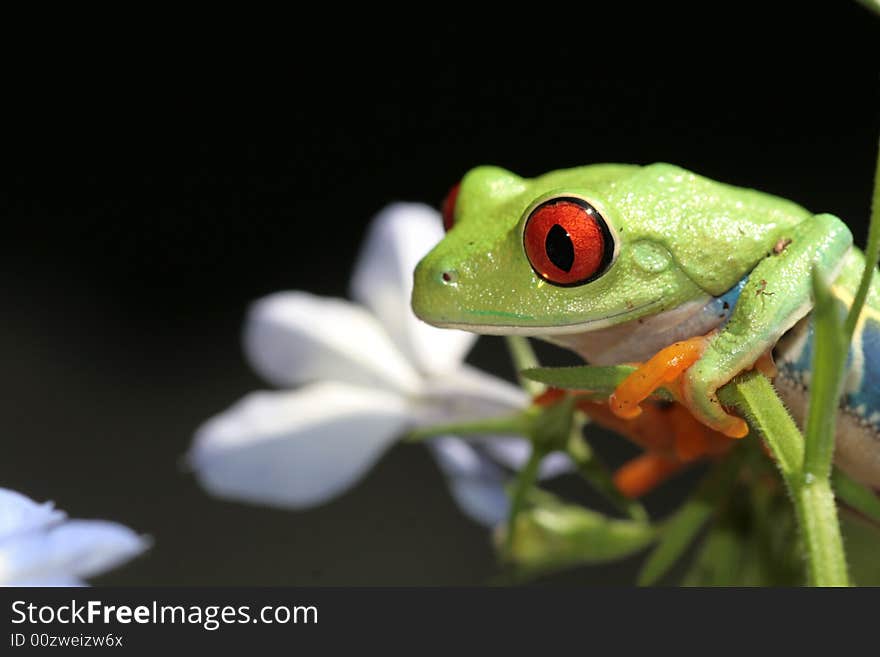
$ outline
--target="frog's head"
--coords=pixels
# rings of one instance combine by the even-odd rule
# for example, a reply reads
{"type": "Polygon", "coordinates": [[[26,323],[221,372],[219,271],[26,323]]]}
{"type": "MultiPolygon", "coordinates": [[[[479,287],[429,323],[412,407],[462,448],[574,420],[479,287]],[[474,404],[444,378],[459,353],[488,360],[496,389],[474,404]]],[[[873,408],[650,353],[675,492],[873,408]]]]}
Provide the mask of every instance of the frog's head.
{"type": "Polygon", "coordinates": [[[581,332],[619,324],[673,307],[704,294],[678,265],[666,245],[619,200],[628,198],[626,181],[640,170],[637,166],[607,164],[553,172],[534,179],[525,179],[500,168],[484,166],[470,170],[444,204],[448,234],[419,264],[415,273],[413,308],[418,317],[431,324],[489,334],[543,335],[581,332]]]}

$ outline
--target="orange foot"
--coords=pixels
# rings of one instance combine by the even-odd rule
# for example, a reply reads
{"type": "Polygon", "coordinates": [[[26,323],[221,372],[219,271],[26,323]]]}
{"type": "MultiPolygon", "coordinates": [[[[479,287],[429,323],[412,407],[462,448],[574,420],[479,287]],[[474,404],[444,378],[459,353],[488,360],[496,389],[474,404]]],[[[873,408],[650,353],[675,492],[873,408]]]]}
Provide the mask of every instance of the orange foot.
{"type": "Polygon", "coordinates": [[[630,498],[640,497],[692,463],[700,459],[713,457],[724,453],[734,444],[728,437],[701,423],[682,404],[647,401],[640,415],[632,419],[623,419],[612,412],[607,404],[587,401],[578,403],[578,408],[585,412],[594,422],[627,438],[632,442],[646,450],[644,454],[623,465],[615,475],[614,480],[621,493],[630,498]]]}
{"type": "MultiPolygon", "coordinates": [[[[675,343],[663,349],[645,363],[641,365],[624,380],[609,398],[609,404],[613,413],[619,417],[627,419],[638,417],[642,412],[641,403],[662,386],[670,389],[677,401],[684,404],[686,396],[682,393],[682,376],[702,355],[712,334],[705,336],[699,336],[675,343]]],[[[733,416],[727,416],[727,421],[717,428],[728,437],[741,438],[748,434],[748,426],[743,419],[733,416]]],[[[702,415],[692,405],[686,404],[691,413],[699,419],[702,415]]]]}

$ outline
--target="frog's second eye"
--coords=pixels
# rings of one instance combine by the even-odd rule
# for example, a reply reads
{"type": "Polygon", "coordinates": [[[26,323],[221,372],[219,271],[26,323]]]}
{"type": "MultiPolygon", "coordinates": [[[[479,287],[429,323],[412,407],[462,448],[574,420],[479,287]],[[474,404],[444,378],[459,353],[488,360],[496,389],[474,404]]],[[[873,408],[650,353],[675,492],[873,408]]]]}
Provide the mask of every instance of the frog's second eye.
{"type": "Polygon", "coordinates": [[[444,228],[448,232],[454,225],[456,203],[460,187],[460,183],[456,183],[449,191],[443,201],[441,208],[444,228]]]}
{"type": "Polygon", "coordinates": [[[537,274],[550,283],[561,286],[577,286],[593,280],[602,274],[611,263],[614,251],[614,241],[605,221],[592,205],[582,199],[573,197],[557,197],[541,203],[530,214],[525,225],[523,238],[525,251],[531,265],[537,274]]]}

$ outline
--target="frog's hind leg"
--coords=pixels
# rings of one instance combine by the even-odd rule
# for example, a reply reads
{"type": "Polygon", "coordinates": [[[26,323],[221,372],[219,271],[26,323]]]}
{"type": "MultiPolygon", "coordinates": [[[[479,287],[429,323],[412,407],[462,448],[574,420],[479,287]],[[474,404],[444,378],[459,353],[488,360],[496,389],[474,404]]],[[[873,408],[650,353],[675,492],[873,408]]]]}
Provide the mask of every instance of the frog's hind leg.
{"type": "Polygon", "coordinates": [[[624,419],[615,414],[607,404],[583,401],[577,406],[599,425],[622,435],[645,450],[645,454],[639,456],[622,466],[614,476],[615,483],[621,492],[629,498],[639,497],[649,492],[669,478],[697,460],[726,452],[733,443],[726,436],[702,424],[683,406],[677,403],[649,401],[644,402],[638,415],[630,419],[624,419]]]}

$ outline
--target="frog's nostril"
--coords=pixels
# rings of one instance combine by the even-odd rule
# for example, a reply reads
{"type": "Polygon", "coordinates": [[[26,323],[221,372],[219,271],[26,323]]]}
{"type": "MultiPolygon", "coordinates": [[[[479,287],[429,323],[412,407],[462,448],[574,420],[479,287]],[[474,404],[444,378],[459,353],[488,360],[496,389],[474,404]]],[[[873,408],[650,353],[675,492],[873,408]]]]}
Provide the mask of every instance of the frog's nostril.
{"type": "Polygon", "coordinates": [[[457,280],[458,276],[456,270],[452,269],[442,271],[441,277],[442,281],[446,284],[454,284],[457,280]]]}

